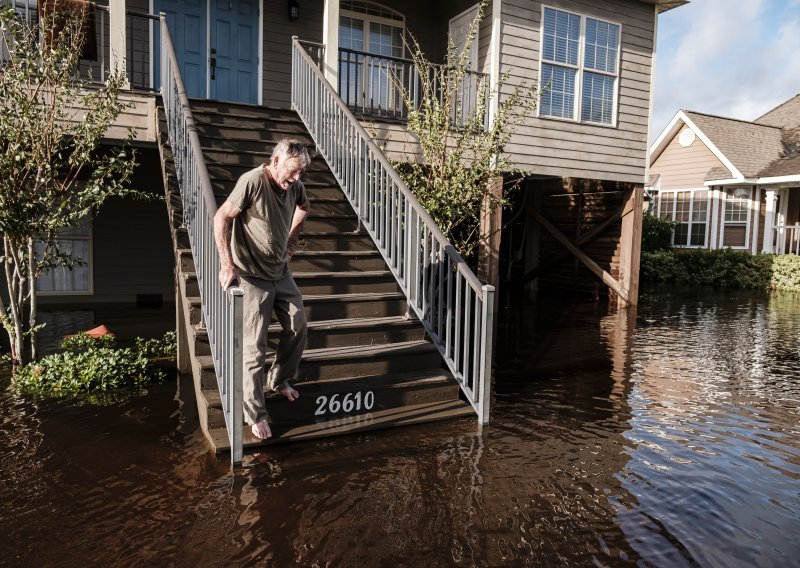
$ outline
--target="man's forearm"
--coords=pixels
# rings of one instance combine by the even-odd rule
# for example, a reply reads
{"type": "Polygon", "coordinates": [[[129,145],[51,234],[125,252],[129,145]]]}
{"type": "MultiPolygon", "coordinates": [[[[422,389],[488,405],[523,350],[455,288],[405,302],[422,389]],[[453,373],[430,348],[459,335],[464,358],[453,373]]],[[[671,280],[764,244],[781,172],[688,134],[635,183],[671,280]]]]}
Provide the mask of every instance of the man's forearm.
{"type": "Polygon", "coordinates": [[[231,234],[231,221],[220,216],[215,216],[214,221],[214,235],[216,244],[219,254],[222,267],[232,266],[233,262],[230,244],[231,234]]]}

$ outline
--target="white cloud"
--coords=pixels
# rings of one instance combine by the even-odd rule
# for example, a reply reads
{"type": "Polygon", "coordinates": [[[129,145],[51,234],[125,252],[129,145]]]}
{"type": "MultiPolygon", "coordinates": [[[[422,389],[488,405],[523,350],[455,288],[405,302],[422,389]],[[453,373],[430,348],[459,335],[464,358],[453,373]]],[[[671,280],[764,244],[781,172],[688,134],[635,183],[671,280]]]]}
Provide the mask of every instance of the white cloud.
{"type": "Polygon", "coordinates": [[[749,120],[754,119],[781,102],[800,92],[800,35],[800,0],[743,0],[736,2],[725,0],[696,0],[660,16],[652,138],[656,137],[680,108],[749,120]]]}

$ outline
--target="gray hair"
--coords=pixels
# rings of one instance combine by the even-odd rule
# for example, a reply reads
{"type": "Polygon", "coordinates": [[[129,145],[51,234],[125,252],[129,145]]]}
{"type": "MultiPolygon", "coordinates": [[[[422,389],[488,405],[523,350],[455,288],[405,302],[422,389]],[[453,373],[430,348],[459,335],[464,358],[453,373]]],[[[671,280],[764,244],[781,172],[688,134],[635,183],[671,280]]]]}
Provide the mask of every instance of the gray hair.
{"type": "Polygon", "coordinates": [[[301,159],[303,163],[302,167],[305,169],[310,165],[311,159],[307,149],[304,144],[296,139],[290,138],[284,138],[277,143],[272,152],[270,161],[274,161],[276,157],[282,156],[287,159],[301,159]]]}

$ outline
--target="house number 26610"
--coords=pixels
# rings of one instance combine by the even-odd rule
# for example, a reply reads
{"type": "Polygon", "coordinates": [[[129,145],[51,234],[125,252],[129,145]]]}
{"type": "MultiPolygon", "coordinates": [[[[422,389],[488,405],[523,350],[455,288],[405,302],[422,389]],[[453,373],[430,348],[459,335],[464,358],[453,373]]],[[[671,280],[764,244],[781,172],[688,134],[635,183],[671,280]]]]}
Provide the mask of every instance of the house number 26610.
{"type": "Polygon", "coordinates": [[[366,410],[372,410],[374,403],[374,394],[371,390],[364,393],[360,392],[353,393],[346,393],[342,399],[340,393],[336,393],[329,397],[322,395],[316,398],[317,408],[315,412],[315,416],[325,415],[329,413],[334,414],[341,412],[349,413],[355,411],[360,411],[362,408],[366,410]]]}

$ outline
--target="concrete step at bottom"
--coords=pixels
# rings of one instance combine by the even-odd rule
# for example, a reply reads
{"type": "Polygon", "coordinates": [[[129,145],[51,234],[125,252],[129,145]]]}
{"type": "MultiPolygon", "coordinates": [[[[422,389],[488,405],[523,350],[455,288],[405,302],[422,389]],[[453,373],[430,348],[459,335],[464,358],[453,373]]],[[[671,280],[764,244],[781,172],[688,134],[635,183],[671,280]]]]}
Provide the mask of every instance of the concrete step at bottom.
{"type": "MultiPolygon", "coordinates": [[[[267,440],[259,440],[253,437],[248,428],[244,430],[243,447],[249,448],[266,446],[289,442],[309,440],[337,435],[341,435],[448,420],[461,419],[475,419],[474,411],[469,403],[459,400],[442,402],[433,402],[396,408],[330,420],[291,428],[282,432],[276,432],[275,436],[267,440]]],[[[225,428],[215,428],[209,430],[209,441],[217,452],[230,450],[225,428]]]]}

